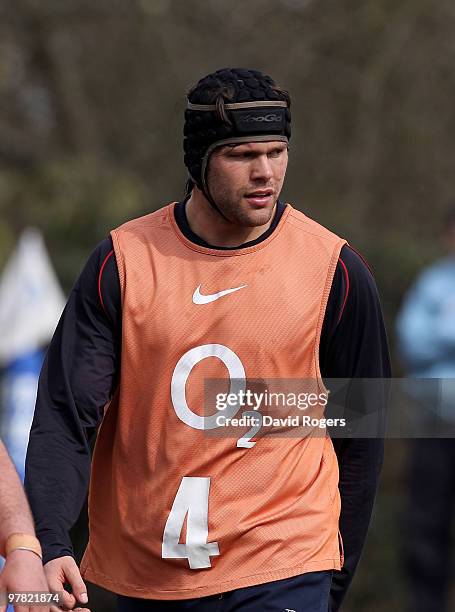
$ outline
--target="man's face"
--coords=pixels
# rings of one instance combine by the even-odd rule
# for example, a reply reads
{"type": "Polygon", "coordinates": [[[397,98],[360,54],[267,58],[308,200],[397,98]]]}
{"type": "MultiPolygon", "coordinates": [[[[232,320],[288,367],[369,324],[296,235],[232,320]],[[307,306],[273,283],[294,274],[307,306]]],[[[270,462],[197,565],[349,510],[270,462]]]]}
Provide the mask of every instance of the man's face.
{"type": "Polygon", "coordinates": [[[247,143],[234,146],[223,146],[214,151],[209,160],[207,176],[207,184],[211,196],[225,217],[234,224],[246,227],[254,227],[264,225],[270,221],[284,181],[288,159],[287,144],[279,141],[260,143],[247,143]]]}

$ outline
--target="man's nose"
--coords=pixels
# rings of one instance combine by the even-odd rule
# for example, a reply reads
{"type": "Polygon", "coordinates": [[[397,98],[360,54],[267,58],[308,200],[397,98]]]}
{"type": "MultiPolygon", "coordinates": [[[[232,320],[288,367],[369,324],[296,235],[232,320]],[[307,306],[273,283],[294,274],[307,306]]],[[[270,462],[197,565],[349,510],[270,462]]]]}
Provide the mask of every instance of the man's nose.
{"type": "Polygon", "coordinates": [[[251,173],[252,180],[270,180],[273,175],[271,164],[269,159],[266,155],[262,155],[257,157],[254,161],[251,173]]]}

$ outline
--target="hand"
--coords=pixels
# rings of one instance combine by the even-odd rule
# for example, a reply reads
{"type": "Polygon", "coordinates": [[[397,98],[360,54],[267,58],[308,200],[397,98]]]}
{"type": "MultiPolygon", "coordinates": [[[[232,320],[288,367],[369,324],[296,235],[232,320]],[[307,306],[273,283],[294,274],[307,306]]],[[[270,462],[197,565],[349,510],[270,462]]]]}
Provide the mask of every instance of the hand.
{"type": "MultiPolygon", "coordinates": [[[[44,570],[47,580],[49,590],[53,592],[58,592],[62,594],[64,602],[59,605],[67,610],[72,609],[79,602],[83,604],[88,604],[87,589],[83,581],[78,567],[72,556],[64,556],[50,561],[45,564],[44,570]],[[71,586],[73,595],[64,590],[64,584],[67,583],[71,586]]],[[[50,612],[61,612],[56,606],[52,606],[50,612]]],[[[90,612],[89,608],[76,608],[81,612],[90,612]]]]}
{"type": "MultiPolygon", "coordinates": [[[[6,592],[12,593],[28,591],[35,591],[48,592],[48,587],[41,560],[37,555],[30,551],[17,549],[8,554],[3,570],[0,575],[0,593],[6,596],[6,592]]],[[[36,612],[49,612],[50,607],[46,606],[35,607],[29,603],[23,604],[15,604],[13,609],[17,612],[28,612],[32,610],[36,612]]],[[[6,605],[0,605],[0,612],[5,612],[6,605]]]]}

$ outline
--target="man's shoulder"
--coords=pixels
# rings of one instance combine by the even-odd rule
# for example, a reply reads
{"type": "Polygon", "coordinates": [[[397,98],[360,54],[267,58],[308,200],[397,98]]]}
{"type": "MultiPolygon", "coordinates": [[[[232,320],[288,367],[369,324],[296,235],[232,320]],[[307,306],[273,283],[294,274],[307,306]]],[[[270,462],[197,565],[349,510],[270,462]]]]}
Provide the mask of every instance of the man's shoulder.
{"type": "Polygon", "coordinates": [[[430,280],[437,279],[442,277],[449,276],[453,277],[455,273],[455,257],[444,257],[435,261],[424,268],[420,275],[420,279],[430,280]]]}
{"type": "Polygon", "coordinates": [[[158,227],[168,222],[170,217],[170,212],[175,203],[170,203],[159,209],[147,214],[127,221],[110,232],[126,234],[135,233],[140,234],[154,227],[158,227]]]}
{"type": "Polygon", "coordinates": [[[290,211],[288,217],[289,223],[302,231],[302,233],[308,234],[333,242],[345,242],[347,241],[305,214],[301,211],[295,208],[292,204],[288,204],[290,211]]]}
{"type": "Polygon", "coordinates": [[[434,262],[425,268],[418,276],[414,284],[414,290],[423,295],[437,299],[441,296],[445,295],[449,292],[453,293],[455,274],[455,259],[452,257],[445,257],[434,262]]]}

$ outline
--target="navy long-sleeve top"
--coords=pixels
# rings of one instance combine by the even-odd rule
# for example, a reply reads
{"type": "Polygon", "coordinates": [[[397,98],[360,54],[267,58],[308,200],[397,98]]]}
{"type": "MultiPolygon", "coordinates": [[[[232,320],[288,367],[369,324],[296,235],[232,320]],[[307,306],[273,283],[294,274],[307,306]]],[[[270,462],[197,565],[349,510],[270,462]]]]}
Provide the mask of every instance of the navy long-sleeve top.
{"type": "MultiPolygon", "coordinates": [[[[119,277],[110,237],[104,240],[95,248],[73,288],[48,350],[40,377],[35,414],[28,448],[25,485],[36,523],[37,534],[42,544],[44,562],[66,555],[74,555],[68,531],[79,515],[87,493],[91,458],[89,441],[101,422],[104,407],[111,397],[118,383],[121,348],[122,319],[119,277]]],[[[371,272],[360,255],[346,244],[341,251],[326,309],[320,344],[320,367],[323,378],[390,378],[390,363],[385,330],[376,286],[371,272]]],[[[383,454],[383,441],[379,439],[333,439],[340,470],[339,486],[342,503],[340,530],[344,542],[345,562],[341,572],[335,572],[332,584],[331,599],[332,610],[337,610],[355,571],[366,536],[378,483],[383,454]]],[[[184,201],[175,206],[176,220],[181,230],[191,241],[204,246],[211,246],[192,232],[186,217],[184,201]]],[[[257,239],[241,246],[251,245],[264,239],[274,231],[285,208],[284,204],[278,203],[274,219],[269,229],[257,239]]],[[[365,405],[365,412],[371,411],[371,407],[365,405]]]]}

